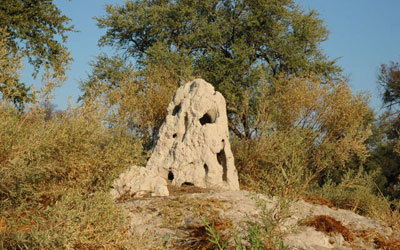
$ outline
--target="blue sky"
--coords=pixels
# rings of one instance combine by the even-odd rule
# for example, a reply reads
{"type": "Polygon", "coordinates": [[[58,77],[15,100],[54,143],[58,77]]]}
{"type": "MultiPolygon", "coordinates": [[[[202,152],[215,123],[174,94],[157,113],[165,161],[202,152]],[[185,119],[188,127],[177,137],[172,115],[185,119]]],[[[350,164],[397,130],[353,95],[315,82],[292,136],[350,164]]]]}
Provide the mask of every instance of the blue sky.
{"type": "Polygon", "coordinates": [[[400,61],[400,1],[396,0],[299,0],[295,1],[306,9],[312,8],[317,10],[325,21],[325,24],[330,32],[329,40],[323,43],[322,47],[327,55],[331,58],[339,58],[338,63],[344,70],[345,75],[348,75],[350,80],[349,84],[354,92],[363,91],[368,91],[371,96],[371,101],[370,106],[374,108],[378,113],[381,108],[381,103],[377,86],[376,78],[380,64],[387,63],[392,60],[396,61],[400,61]]]}
{"type": "MultiPolygon", "coordinates": [[[[371,101],[370,106],[379,112],[381,105],[376,81],[379,65],[393,60],[400,61],[400,0],[295,0],[298,4],[307,10],[314,9],[318,11],[323,19],[330,33],[329,40],[321,44],[325,52],[331,59],[339,58],[338,63],[344,70],[345,75],[349,76],[349,83],[354,92],[367,91],[371,94],[371,101]]],[[[123,0],[89,0],[77,1],[55,0],[61,11],[72,19],[72,23],[79,32],[69,34],[69,39],[66,45],[72,53],[74,60],[67,74],[69,78],[64,85],[55,91],[56,97],[54,101],[58,109],[65,109],[68,104],[68,98],[71,97],[74,104],[80,94],[78,87],[78,81],[85,78],[90,70],[88,63],[101,52],[112,53],[111,48],[99,48],[96,43],[104,31],[98,28],[93,17],[105,15],[104,4],[122,4],[123,0]]],[[[27,64],[23,73],[23,80],[27,82],[33,82],[39,87],[39,80],[33,80],[29,77],[31,69],[27,64]]]]}

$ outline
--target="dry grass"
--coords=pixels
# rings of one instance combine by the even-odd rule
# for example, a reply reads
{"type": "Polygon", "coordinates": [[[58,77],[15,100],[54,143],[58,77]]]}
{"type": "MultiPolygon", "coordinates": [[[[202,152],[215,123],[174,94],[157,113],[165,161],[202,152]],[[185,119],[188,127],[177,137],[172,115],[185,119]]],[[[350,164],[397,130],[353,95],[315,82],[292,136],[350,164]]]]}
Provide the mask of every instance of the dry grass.
{"type": "Polygon", "coordinates": [[[375,244],[379,249],[392,250],[396,250],[400,249],[400,240],[398,239],[385,239],[385,238],[381,236],[377,236],[375,240],[375,244]]]}
{"type": "Polygon", "coordinates": [[[399,235],[396,236],[395,234],[389,235],[384,236],[374,231],[370,230],[364,230],[360,231],[356,231],[355,234],[358,237],[363,240],[372,243],[377,249],[392,250],[396,250],[400,249],[400,242],[399,235]]]}
{"type": "MultiPolygon", "coordinates": [[[[165,115],[165,108],[179,82],[168,69],[154,67],[142,77],[143,81],[126,74],[118,88],[100,88],[94,99],[85,99],[85,105],[49,116],[48,110],[34,106],[25,114],[4,104],[11,95],[3,91],[3,105],[0,109],[0,249],[141,249],[145,246],[155,249],[165,247],[165,241],[151,236],[139,238],[132,246],[125,227],[127,217],[108,196],[108,189],[114,178],[128,166],[140,162],[144,156],[142,145],[150,146],[165,115]],[[143,141],[131,135],[136,132],[143,141]]],[[[265,92],[260,92],[262,101],[256,109],[255,126],[255,138],[233,142],[233,147],[242,185],[247,188],[285,197],[306,194],[318,173],[329,168],[342,167],[356,154],[361,160],[366,156],[365,140],[371,132],[365,121],[368,111],[365,96],[354,96],[346,85],[319,84],[317,79],[286,79],[282,78],[273,89],[265,85],[265,92]]],[[[200,223],[203,217],[214,223],[214,230],[231,230],[232,224],[220,220],[218,215],[225,207],[221,201],[214,199],[190,199],[181,194],[210,191],[189,186],[180,188],[169,187],[171,194],[182,196],[152,204],[153,208],[159,210],[165,227],[186,231],[186,240],[181,242],[182,247],[209,248],[209,239],[205,236],[206,228],[200,223]],[[184,218],[190,215],[199,226],[185,227],[184,218]]],[[[400,217],[398,213],[391,212],[373,192],[362,185],[355,187],[346,183],[340,186],[325,187],[326,198],[336,205],[399,225],[400,217]]],[[[271,215],[287,216],[283,206],[274,211],[267,211],[264,216],[265,228],[264,232],[271,239],[280,239],[274,229],[279,227],[282,218],[277,219],[271,215]]],[[[0,77],[0,82],[11,84],[13,79],[5,79],[8,74],[17,80],[18,58],[15,60],[2,60],[10,65],[0,77]]],[[[322,230],[342,233],[347,230],[334,221],[320,218],[315,225],[323,225],[322,230]]],[[[391,249],[399,243],[377,238],[377,245],[391,249]]],[[[330,205],[328,201],[313,198],[309,201],[330,205]]],[[[40,95],[49,95],[51,90],[47,90],[40,95]]],[[[276,243],[270,240],[270,246],[276,243]]]]}
{"type": "Polygon", "coordinates": [[[209,221],[214,221],[218,220],[219,211],[226,209],[222,201],[217,199],[210,198],[202,199],[188,198],[184,196],[179,196],[172,199],[167,199],[160,201],[155,202],[152,206],[155,206],[160,211],[163,221],[163,227],[170,228],[184,228],[184,218],[187,217],[193,218],[196,220],[193,224],[201,224],[202,218],[206,218],[209,221]]]}
{"type": "Polygon", "coordinates": [[[315,228],[316,231],[324,232],[328,235],[339,234],[341,234],[346,241],[351,242],[354,240],[354,235],[350,231],[350,230],[345,227],[341,222],[329,216],[323,215],[319,215],[321,216],[316,216],[310,220],[303,222],[303,225],[315,228]]]}
{"type": "Polygon", "coordinates": [[[322,197],[316,196],[309,196],[311,197],[307,197],[303,198],[304,201],[311,204],[320,205],[324,205],[328,207],[333,209],[337,209],[333,203],[329,200],[322,197]]]}
{"type": "Polygon", "coordinates": [[[161,218],[159,234],[149,229],[149,234],[146,233],[138,235],[133,231],[132,239],[135,243],[136,249],[214,249],[213,244],[210,240],[204,220],[208,221],[213,230],[220,232],[223,240],[227,239],[233,233],[233,226],[230,221],[220,217],[220,211],[225,209],[223,201],[212,198],[191,198],[183,194],[175,197],[166,197],[135,199],[141,205],[129,206],[128,210],[136,216],[144,216],[148,214],[153,214],[156,221],[161,218]]]}
{"type": "Polygon", "coordinates": [[[400,241],[397,233],[397,237],[394,232],[392,235],[388,235],[384,236],[374,231],[370,230],[353,230],[346,227],[339,221],[329,216],[324,215],[320,215],[313,218],[302,223],[302,225],[312,227],[316,230],[324,233],[328,235],[338,234],[342,235],[344,239],[357,249],[360,248],[355,241],[356,237],[357,238],[365,242],[372,243],[376,249],[395,250],[400,249],[400,241]]]}
{"type": "Polygon", "coordinates": [[[175,196],[186,194],[195,193],[206,193],[213,192],[213,190],[204,188],[197,187],[193,185],[183,185],[180,187],[179,187],[172,185],[168,185],[168,188],[170,195],[175,196]]]}

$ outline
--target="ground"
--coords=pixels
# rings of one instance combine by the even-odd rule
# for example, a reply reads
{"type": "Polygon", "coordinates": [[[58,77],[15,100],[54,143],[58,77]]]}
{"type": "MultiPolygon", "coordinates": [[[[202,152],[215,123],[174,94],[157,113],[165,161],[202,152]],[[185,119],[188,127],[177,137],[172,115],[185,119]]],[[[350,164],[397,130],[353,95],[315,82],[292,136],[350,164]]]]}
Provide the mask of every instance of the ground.
{"type": "Polygon", "coordinates": [[[318,199],[296,200],[285,200],[274,197],[267,197],[246,191],[228,191],[220,192],[189,186],[179,188],[170,186],[170,197],[148,197],[139,199],[127,198],[118,202],[128,213],[130,220],[129,230],[139,249],[218,249],[226,246],[227,249],[256,249],[256,244],[260,245],[260,249],[268,248],[297,249],[400,249],[400,233],[392,228],[381,223],[346,210],[338,209],[328,203],[318,199]]]}

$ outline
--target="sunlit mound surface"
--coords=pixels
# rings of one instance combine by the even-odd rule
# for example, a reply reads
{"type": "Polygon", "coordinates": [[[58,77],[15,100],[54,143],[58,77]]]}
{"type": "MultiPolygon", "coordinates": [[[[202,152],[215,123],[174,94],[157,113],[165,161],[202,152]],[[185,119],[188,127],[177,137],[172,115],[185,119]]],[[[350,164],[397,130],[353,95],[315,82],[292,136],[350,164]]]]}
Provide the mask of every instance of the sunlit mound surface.
{"type": "Polygon", "coordinates": [[[394,229],[377,221],[361,216],[350,211],[337,208],[322,199],[291,200],[274,197],[270,198],[246,191],[230,191],[218,192],[214,190],[200,188],[189,185],[184,185],[181,187],[169,186],[170,196],[166,197],[125,198],[119,201],[119,206],[123,207],[129,214],[130,221],[129,230],[132,238],[137,244],[138,249],[155,249],[165,247],[172,249],[214,249],[219,245],[227,247],[226,249],[328,249],[400,249],[400,233],[394,229]],[[257,243],[259,248],[254,248],[257,243]]]}

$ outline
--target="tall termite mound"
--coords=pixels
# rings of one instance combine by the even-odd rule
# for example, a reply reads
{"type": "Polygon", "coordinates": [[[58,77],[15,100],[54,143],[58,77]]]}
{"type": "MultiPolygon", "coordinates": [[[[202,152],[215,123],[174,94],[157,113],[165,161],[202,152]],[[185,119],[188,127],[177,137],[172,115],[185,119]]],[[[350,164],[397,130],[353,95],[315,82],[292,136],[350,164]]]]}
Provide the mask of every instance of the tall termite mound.
{"type": "Polygon", "coordinates": [[[171,181],[172,185],[179,186],[183,184],[190,184],[199,187],[226,190],[239,190],[237,170],[234,165],[234,159],[231,151],[225,100],[221,93],[215,91],[212,85],[201,79],[196,79],[178,88],[167,109],[167,115],[164,122],[159,131],[156,144],[148,161],[145,168],[133,166],[119,177],[114,183],[113,196],[118,197],[127,192],[134,196],[140,196],[145,193],[153,195],[168,195],[167,180],[171,181]]]}

